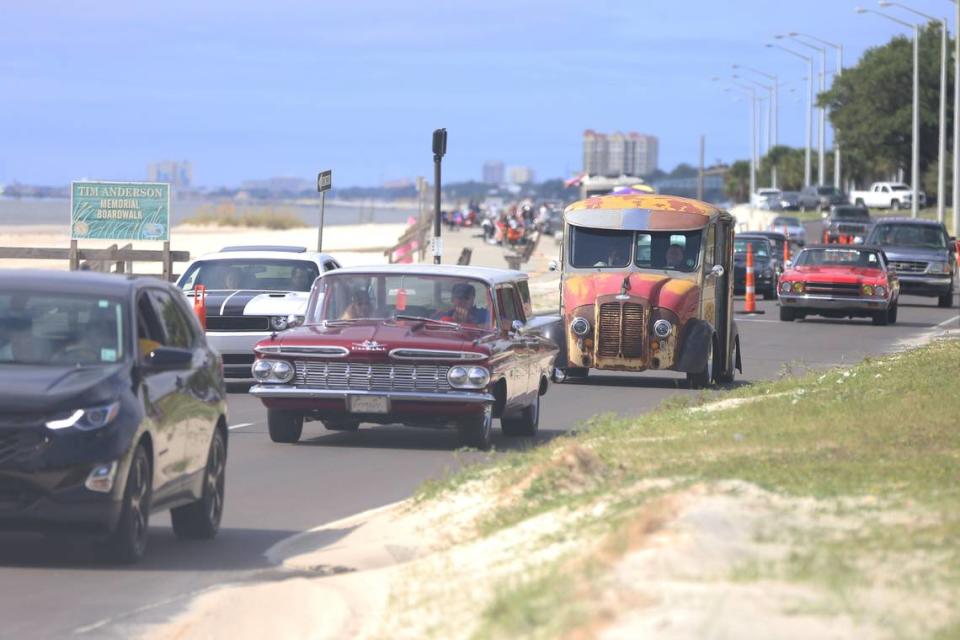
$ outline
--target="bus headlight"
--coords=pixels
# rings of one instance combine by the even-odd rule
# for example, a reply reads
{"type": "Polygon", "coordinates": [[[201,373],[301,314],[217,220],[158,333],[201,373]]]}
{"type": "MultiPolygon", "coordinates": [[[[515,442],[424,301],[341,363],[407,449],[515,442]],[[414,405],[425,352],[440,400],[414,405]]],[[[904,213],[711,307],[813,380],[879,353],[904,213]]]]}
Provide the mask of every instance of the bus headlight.
{"type": "Polygon", "coordinates": [[[570,327],[572,332],[576,335],[582,337],[588,334],[590,330],[590,325],[589,321],[581,317],[576,317],[571,323],[570,327]]]}
{"type": "Polygon", "coordinates": [[[660,319],[654,323],[653,328],[654,334],[659,338],[663,339],[669,336],[672,330],[672,324],[668,320],[660,319]]]}

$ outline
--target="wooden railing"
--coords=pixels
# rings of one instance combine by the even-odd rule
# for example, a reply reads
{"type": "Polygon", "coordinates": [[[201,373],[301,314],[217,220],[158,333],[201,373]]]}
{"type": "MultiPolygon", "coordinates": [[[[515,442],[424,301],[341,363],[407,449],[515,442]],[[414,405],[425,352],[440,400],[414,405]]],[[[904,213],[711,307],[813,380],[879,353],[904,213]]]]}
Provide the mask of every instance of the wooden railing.
{"type": "Polygon", "coordinates": [[[423,261],[427,248],[427,237],[433,225],[433,221],[426,217],[425,219],[409,227],[392,247],[388,248],[383,252],[389,263],[413,261],[412,253],[417,252],[419,261],[423,261]]]}
{"type": "Polygon", "coordinates": [[[132,249],[130,244],[118,248],[115,244],[105,249],[11,247],[0,247],[0,260],[57,260],[68,261],[71,270],[86,269],[103,272],[132,273],[132,262],[162,262],[162,277],[167,280],[173,280],[172,266],[173,262],[188,262],[191,254],[187,251],[173,251],[132,249]]]}

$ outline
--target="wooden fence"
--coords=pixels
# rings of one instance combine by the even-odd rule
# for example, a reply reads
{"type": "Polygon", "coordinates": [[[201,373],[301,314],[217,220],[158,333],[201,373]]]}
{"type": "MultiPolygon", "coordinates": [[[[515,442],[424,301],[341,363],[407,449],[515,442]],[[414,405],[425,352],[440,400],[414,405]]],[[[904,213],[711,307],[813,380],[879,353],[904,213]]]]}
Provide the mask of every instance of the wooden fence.
{"type": "Polygon", "coordinates": [[[0,260],[8,259],[15,260],[67,260],[71,270],[84,269],[103,272],[132,273],[132,262],[162,262],[162,277],[167,280],[173,280],[172,262],[188,262],[191,254],[187,251],[153,250],[132,249],[130,243],[120,248],[115,244],[105,249],[81,249],[74,246],[70,248],[0,247],[0,260]]]}

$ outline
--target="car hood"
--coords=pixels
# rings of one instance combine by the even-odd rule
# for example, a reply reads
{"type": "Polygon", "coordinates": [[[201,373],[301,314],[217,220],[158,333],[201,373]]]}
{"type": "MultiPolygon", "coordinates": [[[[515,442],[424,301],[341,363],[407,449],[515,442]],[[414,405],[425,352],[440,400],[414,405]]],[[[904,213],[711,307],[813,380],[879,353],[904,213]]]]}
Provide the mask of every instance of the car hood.
{"type": "Polygon", "coordinates": [[[62,410],[96,405],[114,400],[121,385],[129,383],[126,364],[92,367],[60,366],[0,365],[0,422],[5,414],[16,413],[28,413],[35,414],[41,412],[53,413],[62,410]]]}
{"type": "Polygon", "coordinates": [[[399,348],[460,351],[471,351],[489,355],[489,343],[496,335],[495,330],[479,330],[432,324],[428,322],[400,320],[396,321],[359,321],[346,324],[323,325],[315,324],[302,326],[277,334],[258,343],[257,347],[276,346],[283,348],[306,346],[336,346],[346,348],[350,353],[350,359],[385,360],[390,351],[399,348]]]}
{"type": "Polygon", "coordinates": [[[871,282],[884,279],[883,272],[876,268],[853,266],[844,267],[840,266],[801,266],[784,273],[784,279],[799,279],[809,282],[846,282],[850,283],[871,282]]]}
{"type": "Polygon", "coordinates": [[[895,246],[882,247],[889,260],[898,261],[947,261],[949,252],[945,249],[932,249],[911,247],[895,246]]]}
{"type": "Polygon", "coordinates": [[[294,292],[251,290],[240,290],[238,291],[217,291],[207,292],[206,297],[207,317],[226,316],[282,316],[291,314],[304,315],[309,297],[309,292],[294,292]]]}
{"type": "Polygon", "coordinates": [[[631,298],[639,298],[649,301],[650,306],[669,309],[682,319],[696,313],[699,304],[700,288],[692,279],[672,277],[666,274],[644,273],[633,273],[628,275],[611,273],[600,273],[596,274],[572,275],[565,279],[563,287],[565,308],[568,313],[577,307],[594,304],[597,298],[619,294],[623,291],[625,278],[628,282],[627,293],[631,298]]]}

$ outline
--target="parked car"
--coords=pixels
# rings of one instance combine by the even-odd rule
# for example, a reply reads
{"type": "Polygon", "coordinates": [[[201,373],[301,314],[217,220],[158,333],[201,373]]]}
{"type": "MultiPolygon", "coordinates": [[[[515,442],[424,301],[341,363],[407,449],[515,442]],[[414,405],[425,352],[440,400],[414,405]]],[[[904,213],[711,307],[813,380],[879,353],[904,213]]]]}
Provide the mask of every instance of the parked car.
{"type": "Polygon", "coordinates": [[[772,209],[771,203],[776,203],[777,208],[782,194],[780,190],[775,188],[759,188],[755,193],[751,194],[750,205],[756,208],[763,208],[772,209]]]}
{"type": "Polygon", "coordinates": [[[191,309],[175,287],[156,279],[78,272],[0,270],[0,529],[84,532],[106,536],[105,550],[116,560],[133,563],[145,553],[150,514],[170,509],[174,533],[181,538],[212,538],[217,534],[223,509],[227,439],[225,392],[219,356],[210,348],[191,309]]]}
{"type": "Polygon", "coordinates": [[[268,246],[229,246],[216,253],[204,255],[189,264],[176,285],[192,300],[197,286],[202,285],[206,288],[206,332],[211,345],[223,355],[225,377],[231,381],[251,381],[250,368],[254,360],[253,348],[259,340],[288,327],[291,316],[303,318],[312,283],[320,274],[341,267],[330,254],[311,252],[302,247],[268,246]]]}
{"type": "Polygon", "coordinates": [[[790,241],[800,246],[805,245],[805,228],[797,217],[789,216],[778,216],[773,219],[767,230],[781,232],[785,231],[790,241]]]}
{"type": "Polygon", "coordinates": [[[952,308],[956,285],[955,279],[957,260],[955,239],[948,236],[945,226],[939,222],[909,218],[886,218],[876,223],[867,238],[867,243],[881,247],[889,258],[891,266],[897,273],[904,293],[923,296],[933,296],[938,298],[938,307],[952,308]]]}
{"type": "Polygon", "coordinates": [[[786,267],[786,263],[790,259],[784,257],[786,252],[789,256],[788,241],[787,236],[779,231],[757,231],[755,232],[750,232],[749,235],[757,235],[766,237],[773,244],[773,251],[771,256],[771,260],[777,279],[786,267]]]}
{"type": "Polygon", "coordinates": [[[824,211],[828,210],[833,206],[848,204],[847,196],[840,190],[832,186],[822,186],[812,185],[802,189],[798,197],[797,203],[800,210],[804,212],[811,210],[824,211]]]}
{"type": "Polygon", "coordinates": [[[822,238],[824,244],[840,242],[841,240],[845,242],[856,241],[863,242],[867,235],[873,223],[868,209],[858,206],[843,205],[832,207],[828,216],[823,218],[823,229],[822,238]]]}
{"type": "Polygon", "coordinates": [[[780,196],[780,205],[779,209],[787,211],[795,211],[799,210],[799,201],[800,193],[796,191],[783,191],[780,196]]]}
{"type": "Polygon", "coordinates": [[[752,248],[754,267],[755,293],[767,299],[775,299],[778,275],[777,268],[779,262],[775,256],[775,250],[773,242],[767,237],[758,233],[737,233],[734,239],[734,276],[733,280],[735,293],[741,294],[745,292],[746,284],[746,264],[748,245],[752,248]]]}
{"type": "Polygon", "coordinates": [[[735,221],[729,213],[708,204],[684,197],[640,195],[606,196],[573,203],[566,209],[562,263],[550,265],[561,268],[562,332],[558,339],[561,350],[557,358],[557,380],[585,378],[592,369],[633,372],[675,371],[684,373],[690,386],[700,388],[733,381],[736,371],[742,371],[740,340],[733,313],[732,254],[735,221]]]}
{"type": "Polygon", "coordinates": [[[876,326],[896,323],[900,289],[897,274],[889,269],[888,262],[882,248],[863,245],[846,246],[824,245],[805,248],[796,258],[791,269],[784,273],[779,286],[780,321],[791,321],[813,315],[836,318],[870,317],[876,326]]]}
{"type": "MultiPolygon", "coordinates": [[[[888,182],[875,182],[866,191],[854,190],[850,192],[849,199],[854,205],[874,209],[889,209],[898,210],[911,207],[912,197],[912,190],[910,186],[904,183],[888,182]]],[[[926,206],[926,197],[924,191],[918,191],[918,207],[926,206]]]]}
{"type": "Polygon", "coordinates": [[[389,265],[340,269],[323,275],[314,286],[304,325],[258,342],[252,373],[258,383],[249,391],[267,406],[268,429],[273,442],[292,443],[300,439],[304,420],[320,420],[329,431],[355,431],[361,423],[398,423],[413,426],[457,429],[462,444],[487,450],[491,444],[493,419],[497,417],[506,436],[535,436],[539,428],[540,397],[546,393],[558,346],[548,337],[560,318],[533,316],[526,273],[476,267],[389,265]]]}

